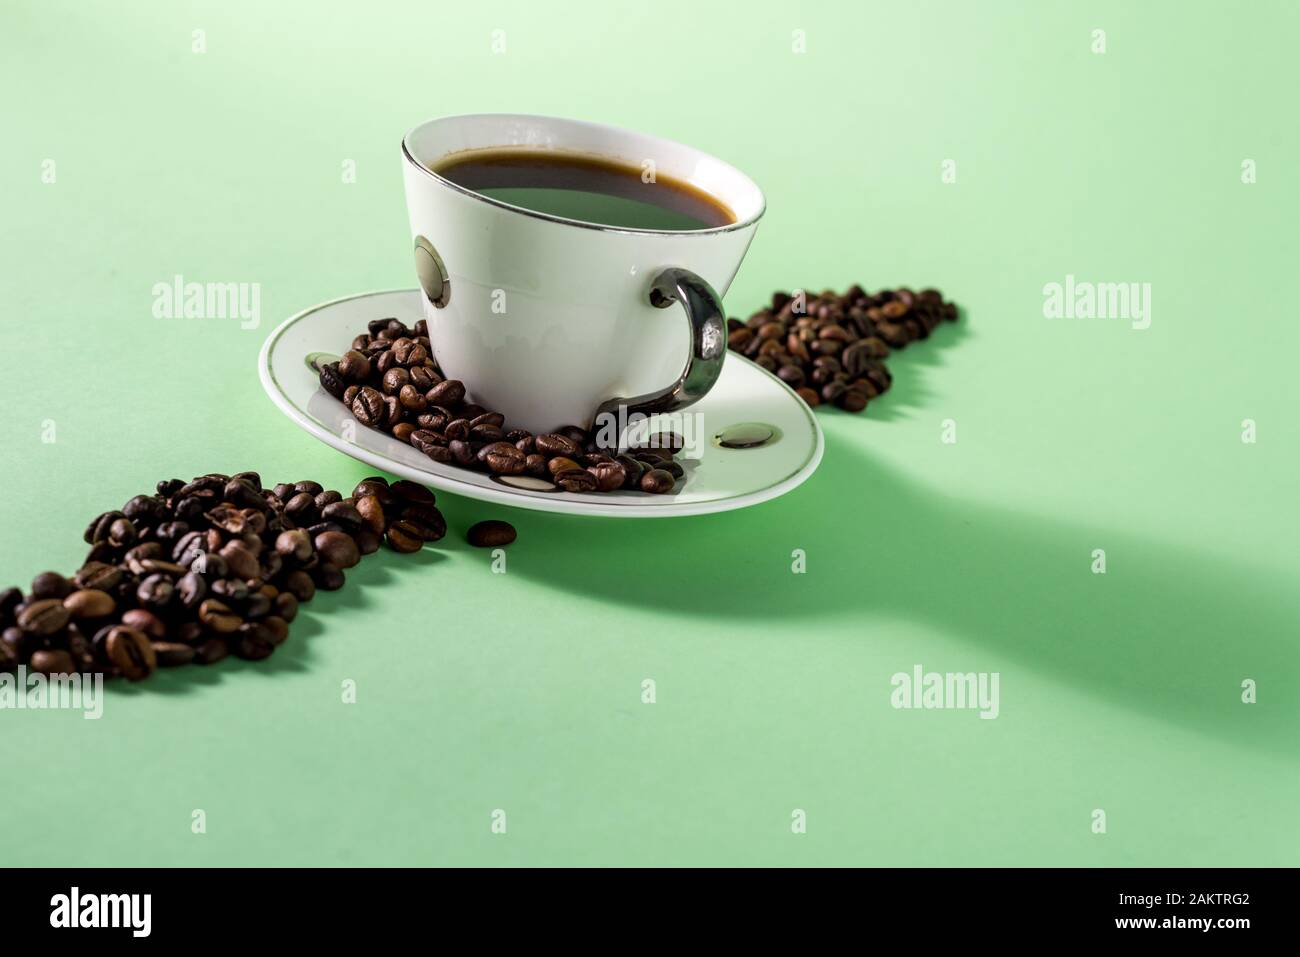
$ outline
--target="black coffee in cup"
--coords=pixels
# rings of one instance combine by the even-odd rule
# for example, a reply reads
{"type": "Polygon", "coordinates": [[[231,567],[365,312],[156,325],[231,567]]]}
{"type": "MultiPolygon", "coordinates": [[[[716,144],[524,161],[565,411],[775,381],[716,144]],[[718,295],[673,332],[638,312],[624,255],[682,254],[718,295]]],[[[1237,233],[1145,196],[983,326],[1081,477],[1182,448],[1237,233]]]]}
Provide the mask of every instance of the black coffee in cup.
{"type": "Polygon", "coordinates": [[[647,167],[635,167],[610,159],[576,153],[524,147],[508,147],[455,153],[434,167],[434,172],[457,185],[501,202],[536,212],[610,227],[675,231],[708,229],[735,224],[736,215],[715,197],[686,182],[647,167]]]}

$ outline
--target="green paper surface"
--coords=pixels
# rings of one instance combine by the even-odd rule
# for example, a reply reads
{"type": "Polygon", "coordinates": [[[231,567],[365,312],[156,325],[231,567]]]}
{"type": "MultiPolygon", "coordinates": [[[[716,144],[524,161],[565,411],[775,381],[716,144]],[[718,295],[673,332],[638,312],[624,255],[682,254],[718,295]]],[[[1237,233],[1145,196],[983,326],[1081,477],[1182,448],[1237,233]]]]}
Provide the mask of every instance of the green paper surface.
{"type": "Polygon", "coordinates": [[[85,521],[166,477],[257,468],[268,482],[312,478],[345,491],[370,471],[291,426],[260,390],[255,365],[261,341],[284,316],[338,295],[414,285],[399,163],[400,136],[429,116],[477,111],[536,112],[612,123],[690,143],[738,165],[764,188],[769,210],[726,301],[743,318],[777,289],[936,285],[963,307],[963,320],[890,360],[895,388],[860,416],[822,412],[827,454],[817,474],[786,498],[742,512],[664,521],[582,519],[512,510],[440,494],[453,534],[413,558],[382,552],[308,607],[272,660],[170,671],[138,686],[110,685],[100,721],[67,711],[0,711],[1,862],[34,865],[455,864],[1296,865],[1300,608],[1296,478],[1300,463],[1293,281],[1297,262],[1296,6],[1288,3],[595,3],[8,3],[0,17],[0,81],[6,91],[0,163],[0,283],[7,398],[0,428],[7,492],[0,496],[0,585],[80,565],[85,521]],[[999,713],[893,708],[891,677],[925,671],[999,674],[999,713]],[[260,322],[156,317],[154,286],[185,281],[260,283],[260,322]],[[1045,285],[1071,282],[1150,284],[1149,322],[1045,316],[1045,285]],[[518,526],[504,575],[459,536],[489,516],[518,526]]]}

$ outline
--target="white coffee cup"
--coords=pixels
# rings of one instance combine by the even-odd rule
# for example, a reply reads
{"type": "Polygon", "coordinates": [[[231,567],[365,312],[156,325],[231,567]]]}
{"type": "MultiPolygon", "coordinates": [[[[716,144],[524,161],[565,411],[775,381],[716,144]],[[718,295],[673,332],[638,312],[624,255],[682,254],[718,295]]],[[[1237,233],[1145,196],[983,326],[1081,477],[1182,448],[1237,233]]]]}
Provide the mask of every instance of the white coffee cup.
{"type": "Polygon", "coordinates": [[[507,422],[540,434],[569,424],[589,428],[609,413],[629,415],[676,411],[701,398],[716,380],[726,354],[726,322],[720,298],[732,281],[764,211],[764,197],[753,181],[729,164],[690,147],[655,137],[588,122],[529,115],[482,114],[438,118],[416,127],[403,140],[405,190],[417,269],[434,356],[446,376],[464,381],[472,401],[505,415],[507,422]],[[524,147],[604,158],[638,169],[649,168],[695,187],[724,204],[735,214],[735,223],[713,228],[683,231],[620,228],[567,219],[510,205],[459,186],[432,171],[458,152],[504,147],[524,147]]]}

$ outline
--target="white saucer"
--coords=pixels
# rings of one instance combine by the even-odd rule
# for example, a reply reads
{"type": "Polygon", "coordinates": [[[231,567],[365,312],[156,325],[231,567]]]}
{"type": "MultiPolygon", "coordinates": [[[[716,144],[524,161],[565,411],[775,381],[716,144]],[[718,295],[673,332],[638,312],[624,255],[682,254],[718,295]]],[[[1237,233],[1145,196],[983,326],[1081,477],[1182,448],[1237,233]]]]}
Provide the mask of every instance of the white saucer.
{"type": "Polygon", "coordinates": [[[588,494],[512,487],[487,474],[433,462],[414,448],[386,434],[361,426],[343,405],[319,386],[318,375],[309,365],[308,356],[317,353],[341,354],[371,319],[395,317],[411,326],[422,317],[417,289],[360,294],[314,306],[287,319],[267,338],[258,360],[262,385],[274,403],[305,431],[334,448],[378,469],[452,493],[511,506],[563,513],[635,517],[666,517],[709,513],[747,507],[778,497],[801,484],[817,468],[823,453],[823,434],[810,409],[779,379],[739,355],[729,353],[718,381],[702,401],[641,431],[673,430],[688,441],[677,460],[687,472],[672,494],[656,495],[630,491],[588,494]],[[774,437],[762,446],[746,448],[720,447],[714,437],[733,427],[751,422],[771,427],[774,437]]]}

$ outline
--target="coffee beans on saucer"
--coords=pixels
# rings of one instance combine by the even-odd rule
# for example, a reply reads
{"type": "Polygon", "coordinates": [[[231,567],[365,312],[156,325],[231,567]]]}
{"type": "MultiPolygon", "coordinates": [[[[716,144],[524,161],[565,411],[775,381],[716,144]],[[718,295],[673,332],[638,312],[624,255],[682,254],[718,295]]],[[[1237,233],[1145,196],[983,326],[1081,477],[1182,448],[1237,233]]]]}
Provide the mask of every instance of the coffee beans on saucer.
{"type": "MultiPolygon", "coordinates": [[[[655,494],[673,493],[686,472],[671,459],[683,448],[680,436],[651,436],[639,447],[619,454],[600,448],[586,429],[570,425],[542,435],[510,427],[502,414],[468,401],[463,382],[444,378],[433,357],[424,319],[409,327],[394,317],[371,320],[365,333],[357,335],[340,359],[319,368],[321,387],[344,404],[360,424],[384,432],[415,448],[437,463],[488,473],[504,480],[517,476],[545,482],[566,493],[605,493],[623,490],[655,494]],[[647,481],[647,472],[659,473],[647,481]]],[[[417,540],[405,526],[387,532],[388,543],[398,550],[414,547],[417,540]]]]}
{"type": "Polygon", "coordinates": [[[333,590],[343,587],[347,571],[386,542],[397,552],[412,552],[445,536],[447,527],[432,491],[414,482],[364,478],[348,496],[308,480],[265,487],[256,471],[161,481],[153,494],[142,494],[89,522],[84,536],[90,550],[82,567],[69,579],[53,571],[36,575],[27,594],[14,587],[0,591],[0,672],[23,666],[46,675],[82,672],[142,681],[161,667],[214,663],[231,655],[250,660],[266,659],[285,641],[300,604],[311,600],[318,589],[333,590]]]}
{"type": "Polygon", "coordinates": [[[774,293],[770,305],[754,313],[746,320],[729,319],[729,347],[781,378],[812,407],[829,402],[849,412],[859,412],[891,387],[892,377],[883,361],[892,351],[929,336],[944,321],[955,321],[958,315],[956,304],[946,301],[938,290],[886,289],[871,295],[857,284],[844,293],[774,293]]]}

